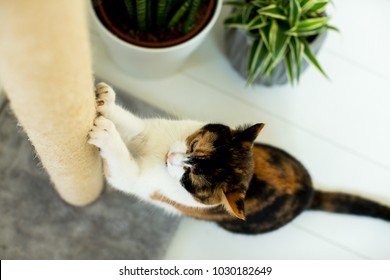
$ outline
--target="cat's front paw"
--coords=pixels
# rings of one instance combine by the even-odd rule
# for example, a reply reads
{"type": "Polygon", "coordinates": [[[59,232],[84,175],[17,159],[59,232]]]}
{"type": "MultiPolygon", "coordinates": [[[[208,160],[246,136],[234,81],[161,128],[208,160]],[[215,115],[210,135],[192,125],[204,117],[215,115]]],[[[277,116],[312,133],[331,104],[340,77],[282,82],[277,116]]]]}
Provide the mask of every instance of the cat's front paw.
{"type": "Polygon", "coordinates": [[[102,82],[97,84],[95,92],[96,96],[96,106],[97,112],[101,114],[102,115],[107,117],[111,109],[114,107],[115,103],[115,99],[116,95],[113,89],[105,83],[102,82]]]}
{"type": "Polygon", "coordinates": [[[89,133],[89,138],[87,142],[99,148],[101,154],[103,158],[109,158],[110,156],[114,156],[126,154],[128,151],[113,123],[109,120],[103,116],[100,116],[95,119],[94,123],[94,127],[92,129],[89,133]]]}

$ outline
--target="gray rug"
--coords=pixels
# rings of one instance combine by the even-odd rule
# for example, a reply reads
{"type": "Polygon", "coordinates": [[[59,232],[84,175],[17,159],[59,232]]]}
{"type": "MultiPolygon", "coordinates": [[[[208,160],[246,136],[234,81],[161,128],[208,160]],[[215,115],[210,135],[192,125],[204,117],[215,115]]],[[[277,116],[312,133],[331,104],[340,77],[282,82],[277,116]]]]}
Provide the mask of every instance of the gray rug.
{"type": "MultiPolygon", "coordinates": [[[[19,126],[6,100],[0,108],[0,259],[158,259],[162,258],[178,225],[179,219],[168,216],[152,206],[147,205],[131,197],[121,194],[110,188],[106,188],[99,200],[88,206],[79,208],[71,206],[62,201],[50,184],[49,180],[23,130],[19,126]]],[[[126,97],[119,92],[119,99],[133,112],[143,116],[164,116],[164,113],[134,98],[126,97]]]]}

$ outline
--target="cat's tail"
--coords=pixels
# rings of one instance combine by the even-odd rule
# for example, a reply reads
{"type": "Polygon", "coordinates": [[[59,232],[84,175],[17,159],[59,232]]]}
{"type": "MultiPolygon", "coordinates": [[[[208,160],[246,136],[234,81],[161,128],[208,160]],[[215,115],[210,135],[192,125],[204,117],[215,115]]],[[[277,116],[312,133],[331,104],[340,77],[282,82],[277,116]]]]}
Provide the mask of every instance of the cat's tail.
{"type": "Polygon", "coordinates": [[[313,197],[312,201],[308,208],[312,210],[318,210],[330,212],[339,213],[358,215],[368,216],[382,219],[390,222],[390,207],[381,204],[374,201],[357,196],[343,193],[333,192],[325,192],[316,190],[313,197]]]}

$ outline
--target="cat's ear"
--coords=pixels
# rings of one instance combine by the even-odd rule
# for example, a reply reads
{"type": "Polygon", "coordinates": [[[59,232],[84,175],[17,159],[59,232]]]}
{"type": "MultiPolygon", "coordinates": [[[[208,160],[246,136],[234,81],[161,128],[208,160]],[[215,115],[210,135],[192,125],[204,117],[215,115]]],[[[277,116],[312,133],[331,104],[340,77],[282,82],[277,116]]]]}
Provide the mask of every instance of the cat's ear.
{"type": "Polygon", "coordinates": [[[247,127],[243,129],[237,129],[237,131],[235,137],[236,139],[241,141],[244,142],[248,142],[253,143],[265,125],[264,123],[257,123],[257,124],[247,127]]]}
{"type": "Polygon", "coordinates": [[[230,214],[242,220],[245,220],[245,213],[244,202],[245,194],[242,193],[237,191],[229,192],[222,191],[222,202],[223,204],[230,214]]]}

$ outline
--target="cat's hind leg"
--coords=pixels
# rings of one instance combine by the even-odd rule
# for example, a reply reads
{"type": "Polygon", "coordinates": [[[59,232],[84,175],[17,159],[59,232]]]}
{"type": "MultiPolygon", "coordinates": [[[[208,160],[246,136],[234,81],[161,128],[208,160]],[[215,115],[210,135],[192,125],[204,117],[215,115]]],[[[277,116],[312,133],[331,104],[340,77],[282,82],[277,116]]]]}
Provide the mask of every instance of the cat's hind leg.
{"type": "Polygon", "coordinates": [[[96,95],[96,108],[99,115],[101,115],[110,120],[115,124],[116,128],[124,141],[127,142],[140,133],[144,130],[144,124],[143,120],[139,118],[130,112],[124,109],[115,103],[116,97],[116,93],[111,87],[104,83],[97,84],[95,93],[96,95]]]}

